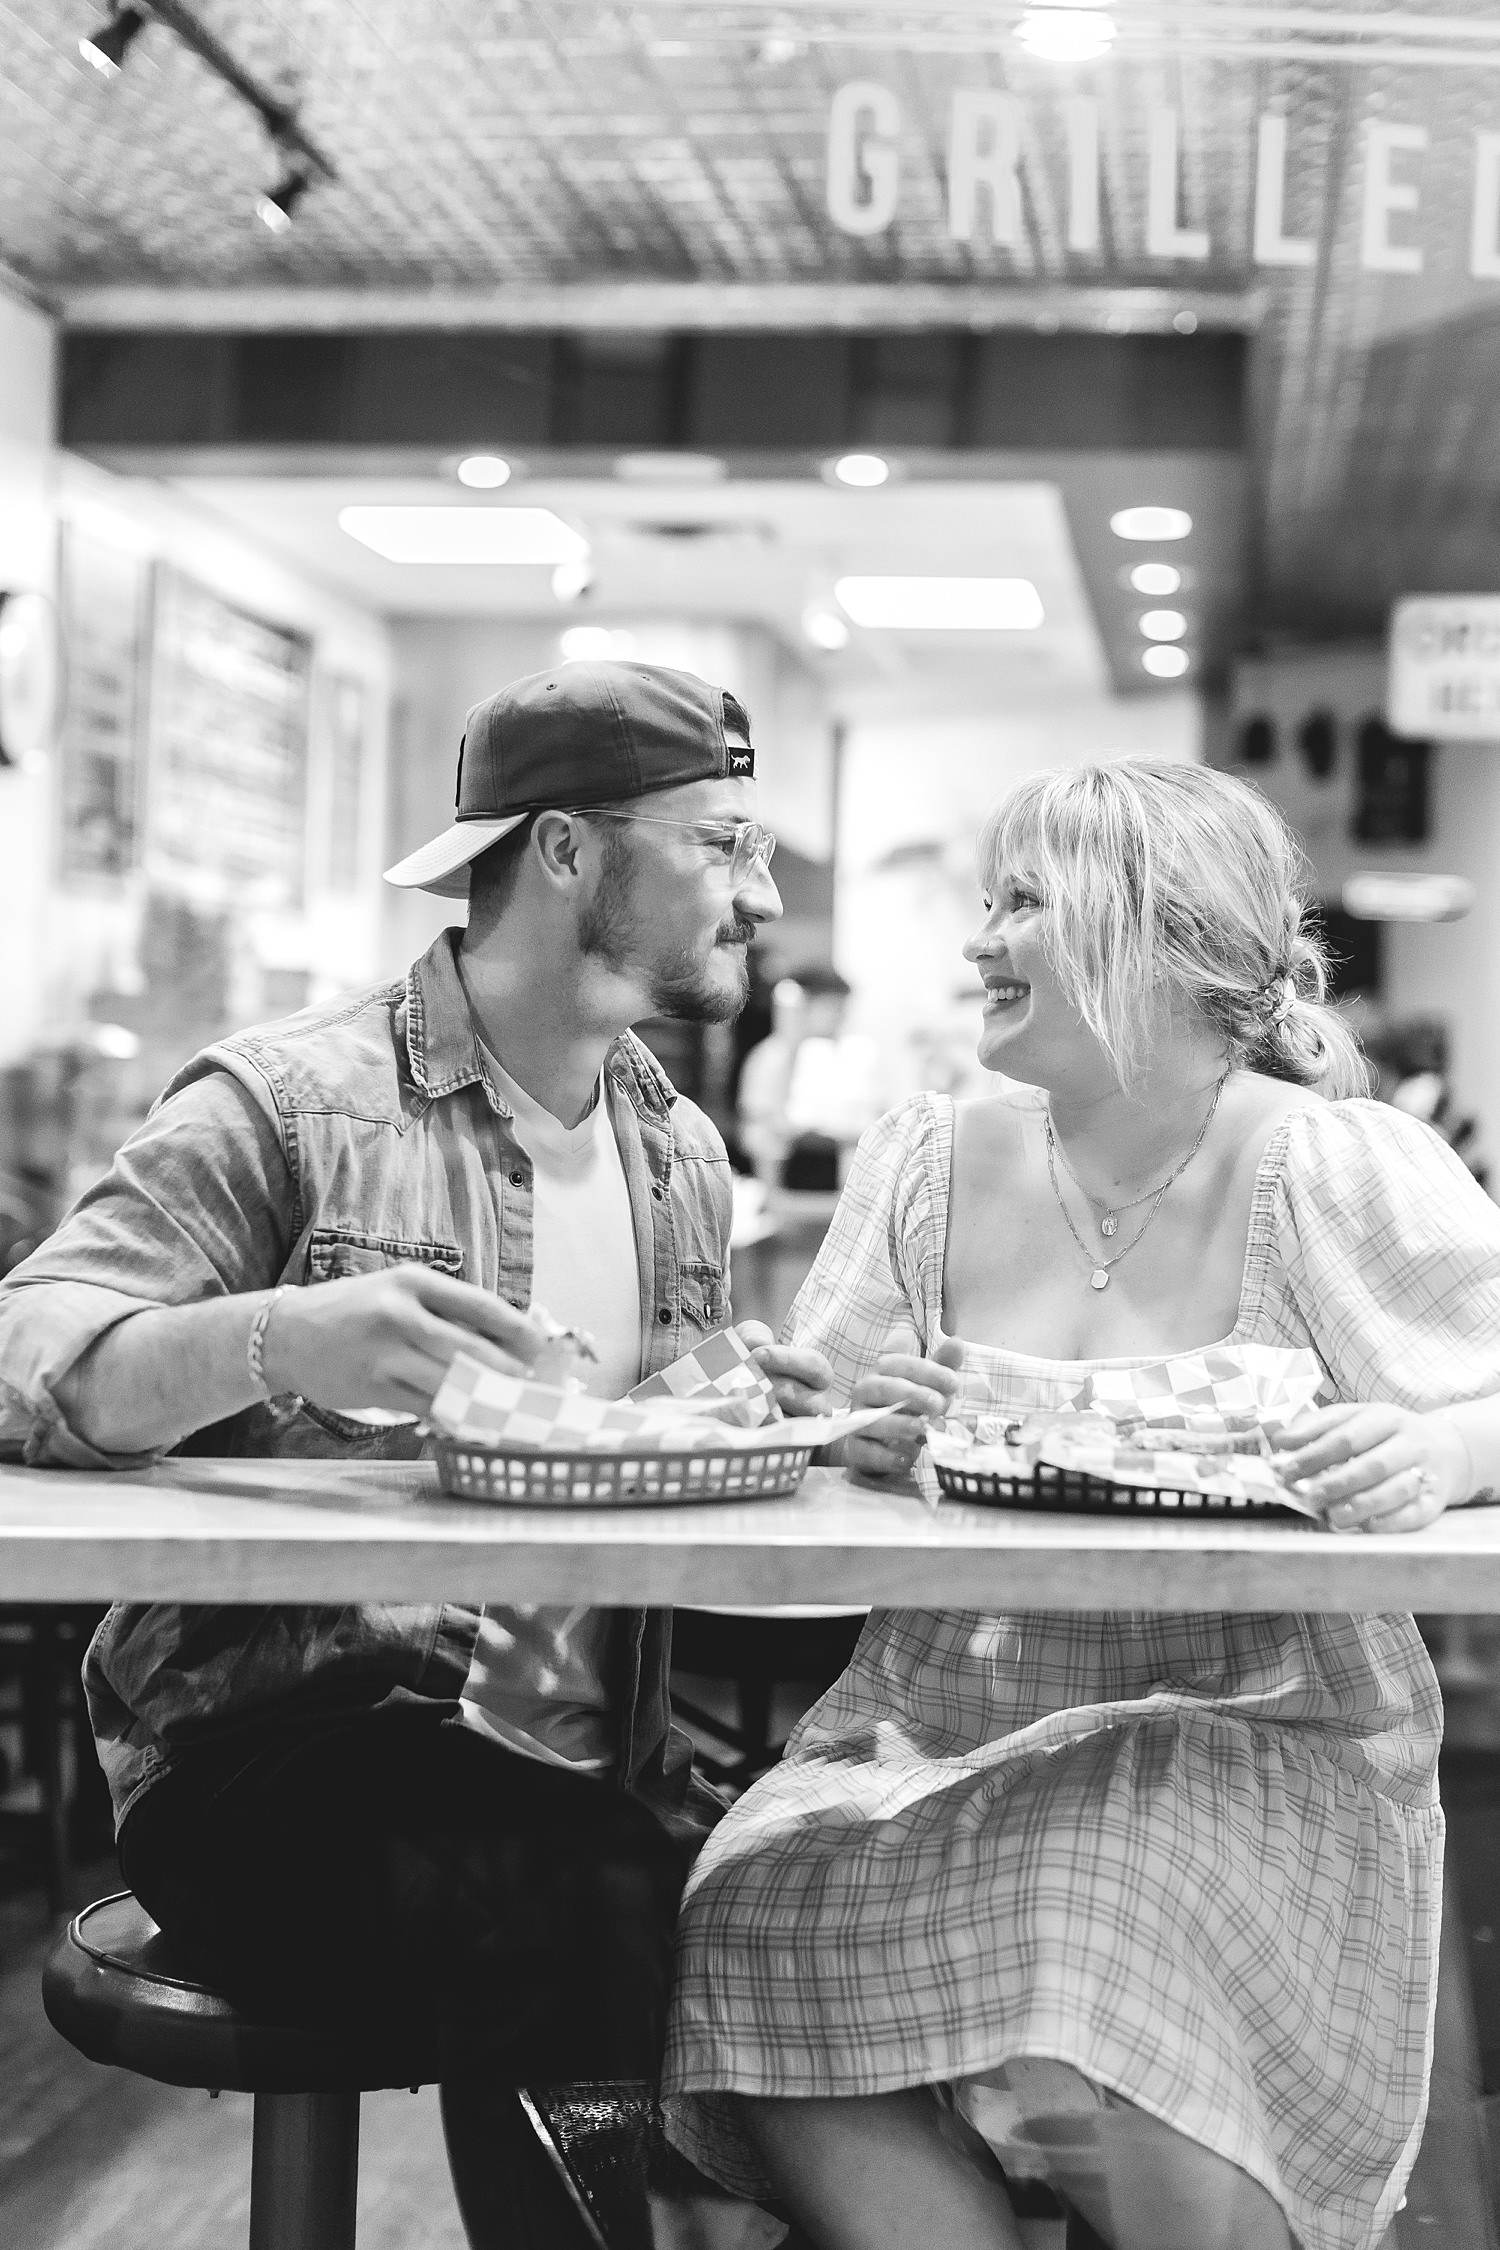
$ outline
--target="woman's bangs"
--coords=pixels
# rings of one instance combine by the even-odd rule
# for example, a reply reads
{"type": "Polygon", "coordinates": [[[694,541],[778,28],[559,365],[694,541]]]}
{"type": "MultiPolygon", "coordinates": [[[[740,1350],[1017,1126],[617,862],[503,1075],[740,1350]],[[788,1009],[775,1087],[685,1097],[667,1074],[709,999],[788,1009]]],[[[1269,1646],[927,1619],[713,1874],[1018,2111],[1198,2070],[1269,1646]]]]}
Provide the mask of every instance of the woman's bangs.
{"type": "Polygon", "coordinates": [[[981,886],[993,896],[1004,873],[1037,881],[1045,898],[1057,869],[1055,855],[1049,848],[1043,802],[1043,784],[1029,780],[1018,785],[989,815],[980,834],[978,855],[981,886]]]}

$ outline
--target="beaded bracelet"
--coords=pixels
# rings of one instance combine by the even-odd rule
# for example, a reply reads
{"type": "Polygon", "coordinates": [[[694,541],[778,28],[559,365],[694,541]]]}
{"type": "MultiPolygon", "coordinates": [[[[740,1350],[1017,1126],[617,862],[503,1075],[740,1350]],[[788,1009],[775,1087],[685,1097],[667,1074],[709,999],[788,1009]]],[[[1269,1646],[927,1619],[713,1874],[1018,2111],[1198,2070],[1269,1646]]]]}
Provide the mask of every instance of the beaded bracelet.
{"type": "Polygon", "coordinates": [[[247,1346],[247,1360],[250,1376],[260,1394],[268,1398],[272,1395],[266,1382],[263,1367],[263,1358],[266,1333],[271,1316],[279,1300],[286,1292],[286,1284],[273,1289],[265,1299],[257,1312],[250,1331],[247,1346]]]}

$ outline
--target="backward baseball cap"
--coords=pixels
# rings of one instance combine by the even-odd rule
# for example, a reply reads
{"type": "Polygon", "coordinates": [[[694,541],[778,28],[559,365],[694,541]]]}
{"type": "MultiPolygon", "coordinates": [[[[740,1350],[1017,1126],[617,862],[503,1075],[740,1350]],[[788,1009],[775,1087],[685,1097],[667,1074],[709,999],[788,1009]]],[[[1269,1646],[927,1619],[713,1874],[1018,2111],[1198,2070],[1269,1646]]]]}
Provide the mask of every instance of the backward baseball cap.
{"type": "Polygon", "coordinates": [[[538,810],[609,803],[695,781],[755,776],[755,758],[748,715],[733,694],[683,670],[631,661],[572,662],[515,681],[469,710],[459,751],[455,823],[385,872],[386,882],[447,897],[467,898],[470,862],[538,810]]]}

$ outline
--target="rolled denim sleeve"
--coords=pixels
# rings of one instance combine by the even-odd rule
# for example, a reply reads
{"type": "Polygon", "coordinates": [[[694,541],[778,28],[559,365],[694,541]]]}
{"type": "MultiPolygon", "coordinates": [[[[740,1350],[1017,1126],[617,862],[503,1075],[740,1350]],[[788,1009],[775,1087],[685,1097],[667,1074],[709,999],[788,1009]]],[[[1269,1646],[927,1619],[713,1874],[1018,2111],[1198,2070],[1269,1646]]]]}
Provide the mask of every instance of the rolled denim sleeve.
{"type": "Polygon", "coordinates": [[[0,1457],[66,1466],[129,1467],[149,1457],[102,1454],[69,1428],[55,1388],[86,1350],[117,1322],[151,1308],[192,1303],[272,1286],[287,1263],[295,1233],[295,1187],[272,1108],[228,1070],[212,1070],[179,1087],[123,1145],[109,1173],[78,1201],[56,1232],[0,1284],[0,1457]]]}

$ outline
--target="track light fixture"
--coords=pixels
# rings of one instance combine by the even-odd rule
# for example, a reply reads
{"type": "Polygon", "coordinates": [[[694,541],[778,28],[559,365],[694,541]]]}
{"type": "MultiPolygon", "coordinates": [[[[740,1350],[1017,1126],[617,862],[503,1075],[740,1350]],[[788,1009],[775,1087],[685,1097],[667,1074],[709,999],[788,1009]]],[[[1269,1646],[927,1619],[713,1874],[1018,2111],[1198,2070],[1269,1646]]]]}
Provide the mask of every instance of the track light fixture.
{"type": "Polygon", "coordinates": [[[273,188],[258,195],[254,206],[256,214],[272,233],[282,235],[292,228],[296,208],[312,182],[306,166],[291,165],[273,188]]]}
{"type": "Polygon", "coordinates": [[[104,77],[113,78],[120,73],[130,47],[145,25],[146,18],[140,7],[119,5],[115,0],[109,19],[96,30],[79,38],[79,54],[104,77]]]}

